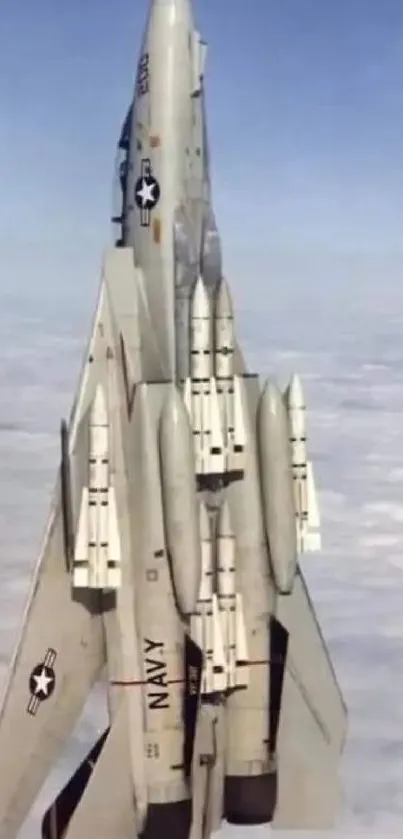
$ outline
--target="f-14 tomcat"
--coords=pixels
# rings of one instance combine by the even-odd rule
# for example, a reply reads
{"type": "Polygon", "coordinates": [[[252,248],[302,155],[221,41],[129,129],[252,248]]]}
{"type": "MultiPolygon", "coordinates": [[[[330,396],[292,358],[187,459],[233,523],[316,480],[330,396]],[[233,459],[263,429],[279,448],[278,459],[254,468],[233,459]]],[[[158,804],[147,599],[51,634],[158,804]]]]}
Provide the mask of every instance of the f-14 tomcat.
{"type": "Polygon", "coordinates": [[[282,827],[326,827],[337,816],[339,788],[336,772],[345,734],[345,708],[299,565],[299,554],[320,547],[319,516],[312,470],[306,451],[305,405],[300,380],[295,376],[284,395],[271,380],[261,390],[257,376],[247,372],[236,340],[230,291],[221,269],[220,243],[211,204],[203,84],[207,48],[194,27],[189,0],[154,0],[151,5],[137,72],[133,100],[120,136],[117,176],[122,202],[115,216],[116,242],[106,255],[93,328],[72,413],[61,429],[61,464],[50,517],[13,660],[0,718],[0,839],[15,837],[79,716],[94,682],[104,680],[110,725],[42,819],[44,839],[135,838],[205,839],[225,821],[249,825],[267,823],[282,827]]]}

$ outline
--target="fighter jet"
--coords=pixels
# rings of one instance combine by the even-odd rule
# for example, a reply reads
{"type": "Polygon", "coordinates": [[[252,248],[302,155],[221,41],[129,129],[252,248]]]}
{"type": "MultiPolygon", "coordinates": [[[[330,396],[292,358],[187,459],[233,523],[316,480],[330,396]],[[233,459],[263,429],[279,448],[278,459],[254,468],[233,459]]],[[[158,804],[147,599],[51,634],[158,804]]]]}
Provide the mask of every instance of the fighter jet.
{"type": "Polygon", "coordinates": [[[61,461],[52,506],[0,713],[0,837],[15,838],[53,765],[67,742],[94,683],[103,681],[110,725],[43,817],[42,836],[46,839],[126,839],[143,838],[205,839],[225,821],[236,824],[308,827],[329,827],[337,816],[339,787],[337,772],[345,735],[346,711],[300,568],[301,553],[320,548],[320,523],[312,466],[307,455],[305,402],[299,377],[295,377],[284,395],[271,379],[261,389],[257,375],[248,373],[236,339],[231,294],[222,270],[220,241],[212,207],[204,97],[206,46],[194,26],[190,0],[152,0],[145,30],[132,100],[119,140],[116,179],[119,201],[114,213],[115,243],[106,253],[94,323],[71,416],[61,427],[61,461]]]}

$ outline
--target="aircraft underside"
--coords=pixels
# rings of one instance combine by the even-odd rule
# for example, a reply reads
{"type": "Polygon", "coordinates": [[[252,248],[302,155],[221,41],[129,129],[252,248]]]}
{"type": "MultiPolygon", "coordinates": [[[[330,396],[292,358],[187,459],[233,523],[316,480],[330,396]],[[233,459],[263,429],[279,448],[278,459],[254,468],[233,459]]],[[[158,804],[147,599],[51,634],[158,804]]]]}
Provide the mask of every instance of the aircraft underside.
{"type": "Polygon", "coordinates": [[[236,339],[231,294],[221,266],[221,245],[212,207],[203,84],[207,48],[193,24],[190,0],[152,0],[142,45],[133,97],[119,140],[115,245],[106,253],[95,317],[70,418],[62,423],[60,467],[49,519],[10,671],[0,718],[0,839],[14,839],[73,729],[95,682],[103,681],[110,724],[43,817],[43,839],[134,838],[206,839],[226,820],[232,824],[298,828],[332,828],[339,810],[338,765],[345,738],[346,710],[299,564],[302,553],[320,550],[320,518],[313,467],[308,455],[305,398],[297,375],[283,394],[272,378],[261,387],[258,376],[248,372],[236,339]]]}

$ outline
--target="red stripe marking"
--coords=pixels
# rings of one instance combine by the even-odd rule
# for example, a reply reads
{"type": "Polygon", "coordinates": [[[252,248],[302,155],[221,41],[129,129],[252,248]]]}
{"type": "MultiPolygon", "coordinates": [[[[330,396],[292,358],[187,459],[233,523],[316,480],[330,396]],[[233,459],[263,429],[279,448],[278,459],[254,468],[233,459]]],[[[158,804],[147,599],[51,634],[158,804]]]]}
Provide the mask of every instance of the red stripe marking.
{"type": "MultiPolygon", "coordinates": [[[[273,660],[266,659],[249,661],[240,663],[238,666],[246,667],[259,666],[263,666],[272,663],[282,663],[283,659],[280,657],[273,660]]],[[[129,687],[146,685],[149,683],[145,680],[143,681],[133,680],[110,680],[110,684],[113,686],[129,687]]],[[[182,678],[177,678],[179,679],[168,680],[166,685],[177,684],[183,684],[186,680],[182,678]]]]}
{"type": "MultiPolygon", "coordinates": [[[[146,680],[142,681],[134,680],[110,680],[110,685],[115,686],[129,687],[134,686],[140,686],[150,684],[146,680]]],[[[181,679],[169,680],[167,681],[166,685],[175,684],[180,684],[186,682],[182,677],[181,679]]]]}

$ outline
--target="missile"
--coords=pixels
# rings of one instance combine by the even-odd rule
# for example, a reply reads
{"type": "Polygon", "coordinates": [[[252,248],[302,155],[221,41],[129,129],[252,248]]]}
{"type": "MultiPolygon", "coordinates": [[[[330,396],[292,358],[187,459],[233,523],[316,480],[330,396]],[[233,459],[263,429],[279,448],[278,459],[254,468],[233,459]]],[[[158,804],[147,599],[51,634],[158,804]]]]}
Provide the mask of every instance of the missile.
{"type": "Polygon", "coordinates": [[[261,396],[258,413],[258,437],[260,449],[261,478],[265,527],[270,553],[272,570],[277,590],[282,594],[289,594],[292,590],[297,567],[297,553],[294,500],[287,412],[280,391],[274,383],[267,380],[261,396]]]}
{"type": "Polygon", "coordinates": [[[199,522],[195,489],[194,454],[188,416],[182,400],[176,388],[172,386],[164,404],[160,420],[159,439],[164,512],[166,535],[171,560],[174,586],[179,607],[183,615],[190,615],[194,610],[200,585],[201,561],[199,522]]]}
{"type": "Polygon", "coordinates": [[[210,302],[208,294],[201,276],[199,276],[194,288],[191,305],[191,357],[190,362],[191,378],[197,381],[207,381],[211,378],[212,372],[211,331],[211,323],[210,302]]]}
{"type": "Polygon", "coordinates": [[[234,371],[234,319],[232,302],[230,292],[226,282],[223,277],[218,284],[215,299],[215,316],[214,320],[215,334],[215,372],[217,380],[229,381],[233,377],[234,371]]]}
{"type": "Polygon", "coordinates": [[[102,385],[98,383],[90,411],[89,422],[88,485],[82,488],[81,501],[73,563],[73,588],[118,589],[121,584],[121,551],[115,491],[110,481],[109,444],[109,427],[105,393],[102,385]]]}
{"type": "Polygon", "coordinates": [[[201,696],[206,696],[224,691],[227,685],[226,666],[217,596],[214,590],[214,574],[213,547],[209,517],[204,503],[202,501],[199,506],[200,535],[201,539],[201,580],[200,589],[195,611],[191,618],[191,632],[193,640],[197,643],[203,653],[203,666],[201,686],[201,696]]]}
{"type": "MultiPolygon", "coordinates": [[[[226,493],[230,507],[231,525],[235,535],[237,584],[243,595],[243,609],[247,630],[248,654],[249,666],[248,671],[249,684],[245,689],[228,692],[226,704],[226,770],[224,802],[224,818],[232,824],[260,824],[271,820],[275,802],[272,792],[272,778],[268,757],[269,724],[268,719],[270,679],[269,646],[269,621],[274,605],[274,583],[269,572],[269,562],[260,485],[258,441],[251,422],[255,416],[258,393],[256,388],[252,411],[246,410],[247,432],[246,461],[243,479],[230,484],[226,493]]],[[[245,382],[241,379],[246,391],[245,382]]]]}
{"type": "Polygon", "coordinates": [[[225,457],[220,414],[215,380],[212,373],[213,369],[211,330],[211,309],[209,297],[200,275],[193,291],[190,308],[190,376],[186,379],[184,387],[184,400],[190,417],[193,435],[196,475],[211,475],[222,474],[225,470],[225,457]]]}
{"type": "Polygon", "coordinates": [[[300,378],[294,373],[285,395],[285,400],[288,408],[289,430],[289,437],[291,445],[291,464],[293,479],[296,516],[297,546],[299,553],[310,551],[319,551],[321,547],[320,524],[320,518],[315,487],[312,464],[307,458],[306,407],[300,378]]]}
{"type": "Polygon", "coordinates": [[[243,610],[242,594],[236,592],[235,541],[235,535],[231,525],[229,505],[225,499],[220,510],[218,521],[217,544],[217,579],[218,601],[223,630],[224,648],[226,654],[227,688],[244,687],[248,685],[246,633],[243,610]]]}
{"type": "Polygon", "coordinates": [[[215,300],[214,323],[215,369],[218,396],[223,430],[228,472],[242,471],[244,467],[245,429],[245,423],[242,410],[242,403],[239,377],[234,375],[234,359],[235,341],[233,308],[229,289],[225,280],[221,279],[218,285],[215,300]]]}
{"type": "Polygon", "coordinates": [[[200,536],[201,540],[201,582],[198,601],[208,602],[211,598],[213,594],[214,571],[213,564],[213,547],[210,524],[209,515],[204,502],[200,502],[199,507],[200,536]]]}

